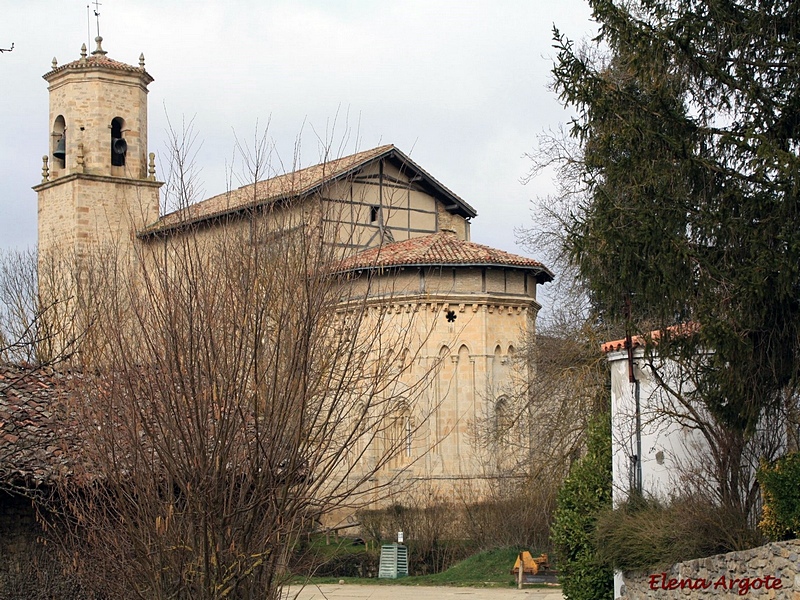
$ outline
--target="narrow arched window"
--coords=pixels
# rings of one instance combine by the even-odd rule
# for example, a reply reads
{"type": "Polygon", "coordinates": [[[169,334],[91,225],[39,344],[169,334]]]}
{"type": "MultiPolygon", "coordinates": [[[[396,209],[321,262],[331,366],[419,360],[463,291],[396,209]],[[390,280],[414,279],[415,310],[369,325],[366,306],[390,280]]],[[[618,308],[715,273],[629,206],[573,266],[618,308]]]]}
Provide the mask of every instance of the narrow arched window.
{"type": "Polygon", "coordinates": [[[406,458],[410,459],[412,455],[413,441],[413,430],[411,417],[410,413],[406,413],[403,417],[403,427],[404,443],[404,453],[406,458]]]}
{"type": "Polygon", "coordinates": [[[413,446],[414,424],[410,409],[404,404],[392,415],[388,433],[389,450],[392,456],[390,463],[392,467],[398,468],[411,459],[413,454],[413,446]]]}
{"type": "Polygon", "coordinates": [[[115,117],[111,123],[111,162],[112,166],[124,166],[127,150],[127,143],[123,137],[124,121],[121,117],[115,117]]]}
{"type": "Polygon", "coordinates": [[[514,426],[514,420],[509,400],[506,396],[501,396],[495,403],[494,427],[495,433],[495,441],[501,447],[505,447],[509,446],[511,439],[511,431],[514,426]]]}

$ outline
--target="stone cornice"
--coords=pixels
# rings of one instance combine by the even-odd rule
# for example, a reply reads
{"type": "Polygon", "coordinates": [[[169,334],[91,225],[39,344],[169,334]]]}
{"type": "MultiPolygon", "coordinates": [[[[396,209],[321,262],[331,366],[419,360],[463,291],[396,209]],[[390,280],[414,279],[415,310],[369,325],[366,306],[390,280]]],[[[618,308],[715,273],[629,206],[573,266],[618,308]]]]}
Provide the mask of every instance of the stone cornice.
{"type": "Polygon", "coordinates": [[[418,312],[425,310],[432,312],[453,310],[456,314],[469,312],[476,313],[482,308],[489,314],[501,314],[518,315],[531,309],[537,311],[541,309],[541,305],[534,299],[528,296],[506,294],[502,295],[494,294],[459,294],[410,294],[379,297],[375,297],[345,300],[341,301],[337,310],[341,312],[355,309],[360,306],[366,306],[371,309],[385,309],[391,314],[418,312]]]}
{"type": "Polygon", "coordinates": [[[71,173],[31,187],[34,191],[39,192],[61,184],[81,179],[96,182],[132,185],[140,187],[145,187],[160,188],[164,183],[147,179],[134,179],[130,178],[106,175],[98,175],[86,173],[71,173]]]}

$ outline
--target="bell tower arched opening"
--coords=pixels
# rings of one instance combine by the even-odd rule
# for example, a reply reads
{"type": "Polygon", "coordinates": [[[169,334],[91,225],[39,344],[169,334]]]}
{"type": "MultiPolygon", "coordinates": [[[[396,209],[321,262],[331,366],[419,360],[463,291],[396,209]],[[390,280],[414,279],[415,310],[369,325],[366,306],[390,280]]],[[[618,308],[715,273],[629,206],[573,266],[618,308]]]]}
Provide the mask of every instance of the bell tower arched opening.
{"type": "Polygon", "coordinates": [[[63,115],[58,115],[53,123],[51,155],[53,159],[52,166],[57,169],[65,169],[66,165],[66,124],[63,115]]]}
{"type": "Polygon", "coordinates": [[[111,122],[111,165],[119,167],[125,165],[127,150],[127,143],[123,136],[125,121],[120,117],[115,117],[111,122]]]}

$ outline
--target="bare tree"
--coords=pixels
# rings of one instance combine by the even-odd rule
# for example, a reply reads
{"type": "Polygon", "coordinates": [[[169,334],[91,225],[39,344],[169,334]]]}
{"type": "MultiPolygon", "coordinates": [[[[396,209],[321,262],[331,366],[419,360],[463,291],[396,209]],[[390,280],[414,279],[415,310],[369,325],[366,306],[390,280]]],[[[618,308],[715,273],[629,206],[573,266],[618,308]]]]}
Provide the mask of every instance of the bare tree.
{"type": "Polygon", "coordinates": [[[67,262],[60,264],[51,257],[38,262],[37,251],[33,250],[11,250],[0,253],[0,362],[8,364],[24,364],[32,366],[51,366],[70,358],[82,333],[75,327],[74,315],[68,298],[63,295],[63,279],[68,272],[62,268],[67,262]],[[46,289],[60,289],[59,294],[51,297],[39,295],[40,279],[46,280],[46,289]]]}
{"type": "Polygon", "coordinates": [[[66,299],[49,300],[38,295],[39,278],[56,274],[47,267],[39,269],[36,250],[0,252],[0,412],[4,416],[0,421],[0,498],[6,518],[11,518],[11,529],[4,532],[0,545],[0,596],[10,598],[81,597],[78,581],[66,574],[54,548],[39,543],[47,534],[35,517],[39,509],[47,506],[52,491],[51,476],[65,475],[69,469],[65,456],[71,440],[68,430],[69,416],[61,412],[68,374],[57,372],[74,350],[76,329],[68,316],[66,299]],[[59,351],[53,351],[58,339],[59,351]]]}
{"type": "MultiPolygon", "coordinates": [[[[726,426],[702,403],[702,373],[707,367],[708,353],[698,352],[684,356],[676,355],[665,360],[651,350],[645,353],[643,364],[647,376],[652,377],[657,386],[652,395],[645,400],[644,426],[664,430],[678,426],[685,432],[694,432],[694,437],[684,435],[686,456],[679,461],[677,477],[687,496],[696,496],[713,506],[721,507],[729,519],[718,528],[731,534],[726,547],[733,549],[750,547],[760,540],[755,528],[761,511],[761,499],[756,474],[761,463],[769,463],[785,453],[787,445],[795,444],[797,397],[790,393],[780,405],[763,408],[756,426],[749,432],[726,426]]],[[[632,423],[632,415],[620,415],[621,422],[625,419],[632,423]]]]}
{"type": "MultiPolygon", "coordinates": [[[[518,488],[521,480],[529,481],[525,485],[541,486],[541,482],[552,482],[557,486],[567,472],[570,465],[583,452],[588,424],[594,415],[608,409],[609,398],[608,369],[600,345],[615,335],[615,328],[599,320],[592,311],[585,291],[564,254],[559,240],[562,234],[559,202],[542,203],[538,208],[535,228],[517,230],[521,242],[545,256],[559,276],[547,290],[548,308],[535,332],[531,332],[510,359],[507,389],[492,390],[492,396],[502,398],[499,402],[486,403],[487,410],[476,423],[475,434],[483,449],[486,467],[502,480],[508,480],[510,489],[518,488]]],[[[573,190],[560,190],[566,197],[577,192],[573,190]]]]}
{"type": "Polygon", "coordinates": [[[601,353],[596,331],[587,323],[577,323],[567,327],[549,327],[546,334],[533,335],[512,360],[511,368],[521,373],[510,379],[517,384],[504,391],[499,402],[486,404],[487,409],[476,422],[475,432],[487,477],[493,482],[488,489],[480,493],[465,486],[461,493],[464,515],[472,537],[488,547],[502,545],[502,540],[547,551],[550,547],[550,530],[557,492],[572,463],[585,452],[586,434],[589,421],[609,405],[608,368],[601,353]]]}
{"type": "MultiPolygon", "coordinates": [[[[84,374],[77,381],[71,409],[82,432],[85,468],[78,469],[62,489],[70,533],[64,540],[85,582],[107,596],[147,598],[277,598],[288,575],[285,566],[299,536],[310,531],[335,510],[367,504],[379,491],[372,480],[407,443],[394,433],[396,413],[411,408],[423,422],[426,408],[420,400],[428,385],[431,366],[415,359],[426,332],[415,325],[414,316],[391,315],[370,300],[369,282],[354,283],[336,270],[341,253],[332,245],[321,194],[296,205],[253,208],[217,225],[213,236],[199,225],[141,244],[135,259],[85,261],[82,273],[85,289],[92,289],[92,323],[80,356],[84,374]]],[[[186,208],[191,157],[178,151],[172,182],[167,184],[186,208]]],[[[246,161],[254,181],[260,176],[266,149],[261,143],[246,161]]]]}

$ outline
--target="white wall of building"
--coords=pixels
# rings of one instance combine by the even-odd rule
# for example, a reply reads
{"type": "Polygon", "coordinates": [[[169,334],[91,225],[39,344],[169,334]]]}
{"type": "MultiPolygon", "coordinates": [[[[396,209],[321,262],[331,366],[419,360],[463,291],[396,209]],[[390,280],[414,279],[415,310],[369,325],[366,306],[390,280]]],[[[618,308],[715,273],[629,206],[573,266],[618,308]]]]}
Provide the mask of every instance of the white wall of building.
{"type": "MultiPolygon", "coordinates": [[[[709,449],[700,433],[682,423],[676,415],[685,412],[671,396],[660,389],[653,372],[644,355],[644,349],[640,347],[633,351],[633,373],[638,384],[630,382],[628,353],[625,349],[609,353],[607,357],[611,372],[613,502],[615,507],[628,499],[636,483],[636,462],[633,457],[641,455],[641,488],[644,495],[666,500],[678,489],[681,474],[699,467],[709,449]],[[639,408],[637,417],[637,394],[639,408]]],[[[660,364],[657,369],[668,376],[668,381],[679,390],[688,391],[687,383],[682,382],[676,366],[660,364]]],[[[622,574],[617,572],[615,576],[615,599],[621,596],[622,574]]]]}

